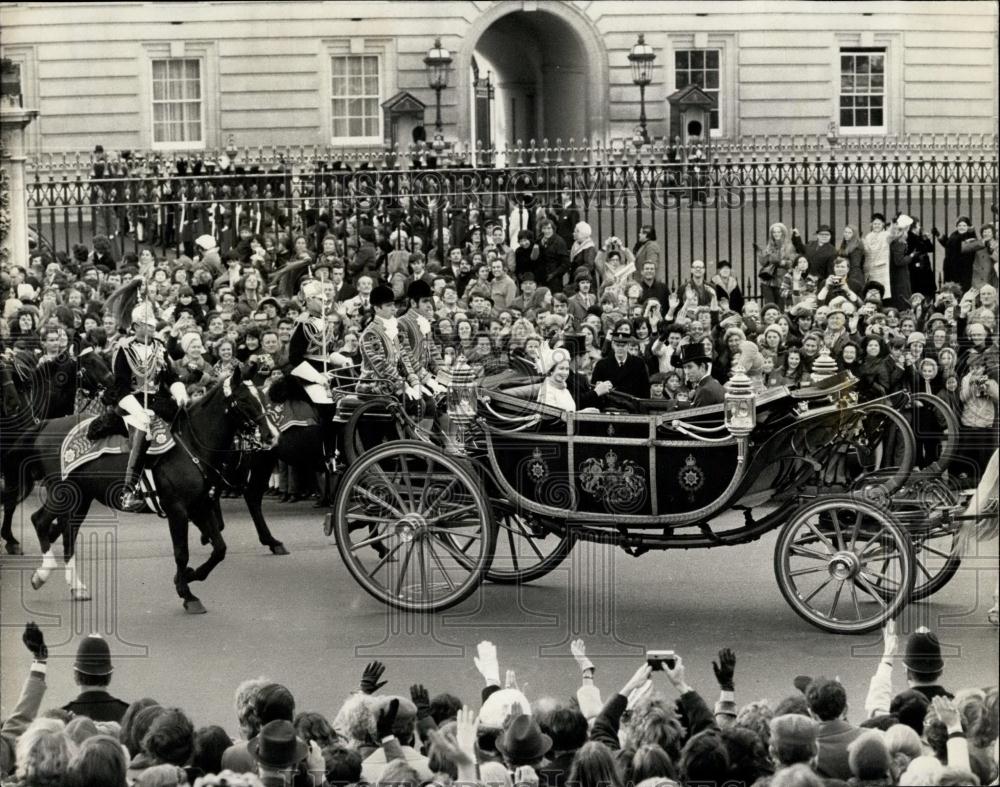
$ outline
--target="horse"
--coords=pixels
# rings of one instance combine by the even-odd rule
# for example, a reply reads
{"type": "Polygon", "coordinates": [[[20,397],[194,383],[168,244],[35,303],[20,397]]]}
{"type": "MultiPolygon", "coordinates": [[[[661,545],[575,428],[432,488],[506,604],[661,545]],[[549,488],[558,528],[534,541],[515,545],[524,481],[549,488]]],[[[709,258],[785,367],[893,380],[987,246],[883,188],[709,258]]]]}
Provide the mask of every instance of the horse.
{"type": "Polygon", "coordinates": [[[12,530],[13,517],[17,507],[34,488],[33,467],[35,433],[39,423],[52,418],[72,416],[81,391],[94,400],[113,380],[113,371],[100,353],[88,347],[74,358],[57,364],[35,362],[31,355],[20,353],[8,362],[0,363],[0,384],[3,388],[3,410],[0,416],[0,465],[3,469],[3,519],[0,525],[0,536],[9,554],[22,554],[21,547],[12,530]]]}
{"type": "MultiPolygon", "coordinates": [[[[224,525],[216,491],[222,480],[222,469],[232,458],[234,438],[239,430],[254,427],[271,438],[271,446],[278,438],[277,430],[267,415],[257,389],[248,381],[244,382],[239,368],[229,377],[216,384],[198,401],[180,410],[170,429],[175,444],[161,456],[151,456],[147,463],[154,480],[161,507],[168,520],[176,567],[174,585],[187,614],[205,614],[206,608],[190,589],[191,582],[204,581],[227,554],[222,532],[224,525]],[[211,543],[211,555],[197,568],[189,567],[188,524],[192,521],[202,534],[202,543],[211,543]]],[[[31,516],[43,554],[43,562],[30,579],[33,589],[41,588],[57,565],[51,550],[53,542],[63,537],[65,574],[72,600],[89,601],[89,593],[75,572],[75,539],[94,499],[109,508],[118,509],[127,457],[123,454],[107,454],[71,471],[64,480],[61,476],[60,444],[76,421],[70,417],[42,423],[35,439],[44,476],[51,479],[47,502],[31,516]]]]}

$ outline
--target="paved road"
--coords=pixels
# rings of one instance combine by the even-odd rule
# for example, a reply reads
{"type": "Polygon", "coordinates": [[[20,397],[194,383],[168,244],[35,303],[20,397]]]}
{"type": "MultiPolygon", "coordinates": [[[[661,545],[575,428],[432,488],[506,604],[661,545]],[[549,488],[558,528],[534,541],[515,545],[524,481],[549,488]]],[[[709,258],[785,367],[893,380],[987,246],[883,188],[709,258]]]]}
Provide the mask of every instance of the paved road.
{"type": "MultiPolygon", "coordinates": [[[[637,559],[607,547],[580,544],[562,569],[528,588],[484,586],[481,594],[437,617],[394,616],[357,588],[342,565],[334,544],[322,536],[320,518],[310,505],[268,505],[265,514],[293,554],[273,557],[258,545],[241,501],[226,500],[228,557],[205,584],[193,587],[210,611],[202,617],[186,616],[172,588],[173,561],[166,524],[152,516],[126,516],[117,521],[102,509],[95,510],[82,534],[84,577],[95,600],[73,606],[60,573],[37,593],[27,582],[40,557],[24,511],[17,516],[29,557],[0,560],[2,715],[10,713],[29,660],[19,641],[24,620],[32,618],[44,627],[53,652],[46,708],[74,697],[70,665],[78,636],[93,629],[109,633],[117,659],[113,692],[126,699],[148,696],[186,708],[197,724],[220,723],[235,733],[232,692],[242,678],[264,674],[289,685],[302,708],[333,714],[369,659],[385,660],[390,690],[404,691],[412,682],[425,682],[432,693],[447,689],[466,699],[477,697],[480,682],[471,659],[477,642],[488,637],[499,645],[502,669],[513,668],[530,697],[573,692],[578,674],[567,652],[570,638],[583,635],[598,666],[598,682],[605,694],[618,689],[639,662],[644,648],[674,648],[684,657],[690,682],[710,696],[715,692],[710,662],[722,644],[736,648],[739,701],[768,697],[776,701],[791,692],[792,676],[805,673],[841,676],[858,711],[880,651],[879,637],[848,638],[823,634],[799,619],[783,602],[772,575],[773,536],[747,546],[716,550],[649,554],[637,559]]],[[[929,621],[947,642],[949,687],[994,684],[998,669],[997,632],[984,621],[996,578],[997,542],[988,545],[932,603],[914,606],[906,625],[929,621]]],[[[193,540],[192,551],[199,561],[208,553],[193,540]]]]}

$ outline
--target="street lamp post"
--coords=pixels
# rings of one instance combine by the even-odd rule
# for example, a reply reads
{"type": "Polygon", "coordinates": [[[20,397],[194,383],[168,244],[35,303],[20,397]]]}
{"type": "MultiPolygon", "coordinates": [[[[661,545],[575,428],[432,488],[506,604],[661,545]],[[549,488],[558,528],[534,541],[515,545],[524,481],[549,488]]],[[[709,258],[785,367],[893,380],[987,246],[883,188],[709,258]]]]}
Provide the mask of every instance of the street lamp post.
{"type": "Polygon", "coordinates": [[[637,43],[631,48],[628,57],[632,67],[633,83],[640,88],[640,107],[639,130],[642,144],[649,143],[645,105],[645,88],[652,82],[652,68],[656,55],[652,47],[645,43],[644,34],[639,34],[637,43]]]}
{"type": "Polygon", "coordinates": [[[441,92],[447,86],[452,57],[449,51],[442,47],[440,38],[437,38],[425,57],[424,61],[427,72],[429,86],[435,91],[436,99],[436,107],[435,128],[438,135],[442,134],[441,101],[441,92]]]}

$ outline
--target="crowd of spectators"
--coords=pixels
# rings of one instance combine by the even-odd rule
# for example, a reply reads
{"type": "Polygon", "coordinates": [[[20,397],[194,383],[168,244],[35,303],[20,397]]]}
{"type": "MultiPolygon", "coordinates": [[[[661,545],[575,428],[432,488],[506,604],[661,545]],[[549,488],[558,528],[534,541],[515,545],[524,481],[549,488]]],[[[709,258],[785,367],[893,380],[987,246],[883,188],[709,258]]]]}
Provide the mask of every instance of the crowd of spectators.
{"type": "Polygon", "coordinates": [[[712,665],[718,686],[710,689],[717,702],[687,683],[682,654],[652,653],[616,693],[603,686],[581,639],[570,647],[582,679],[574,696],[525,696],[512,669],[501,675],[498,649],[488,641],[479,643],[474,663],[485,685],[476,701],[416,685],[401,694],[386,688],[392,680],[379,661],[365,665],[358,687],[347,686],[340,709],[303,710],[288,688],[265,677],[243,681],[235,690],[235,717],[210,719],[201,727],[173,702],[144,697],[127,703],[111,695],[113,667],[109,644],[97,634],[80,640],[73,670],[81,695],[65,705],[40,712],[46,693],[47,649],[41,629],[29,622],[22,638],[34,658],[17,706],[0,730],[0,773],[4,784],[19,787],[63,787],[311,785],[393,787],[691,787],[785,787],[998,784],[998,694],[996,686],[949,691],[941,645],[933,632],[918,628],[902,645],[891,626],[884,631],[884,648],[863,703],[849,704],[844,686],[836,678],[798,676],[782,699],[737,703],[736,654],[724,648],[712,665]],[[901,661],[906,689],[892,689],[897,660],[901,661]]]}
{"type": "Polygon", "coordinates": [[[12,259],[0,278],[0,339],[7,350],[27,350],[45,360],[88,346],[110,354],[121,328],[104,308],[104,298],[135,274],[145,276],[174,365],[194,398],[237,364],[246,364],[266,393],[287,369],[289,338],[305,311],[301,287],[314,279],[324,283],[332,363],[349,373],[360,365],[359,335],[373,315],[369,294],[379,283],[391,286],[403,310],[409,285],[424,280],[433,292],[433,316],[427,341],[437,378],[447,384],[447,371],[460,356],[483,375],[513,367],[546,376],[561,371],[557,350],[573,333],[576,374],[644,398],[664,399],[666,409],[689,407],[698,381],[687,377],[680,364],[683,344],[701,345],[714,378],[724,385],[738,360],[759,391],[774,386],[805,386],[813,382],[815,361],[828,352],[839,369],[855,373],[862,397],[876,397],[901,388],[934,393],[948,401],[967,430],[987,435],[996,428],[998,408],[998,246],[993,225],[974,227],[967,216],[958,217],[952,233],[924,232],[918,218],[874,216],[867,233],[847,225],[836,242],[830,227],[822,224],[809,241],[779,222],[771,226],[757,261],[761,297],[748,297],[728,261],[690,260],[685,278],[672,288],[665,282],[666,261],[652,226],[642,226],[631,249],[617,237],[595,238],[568,190],[551,204],[517,198],[510,213],[487,221],[475,206],[439,227],[425,211],[386,212],[375,199],[348,214],[307,213],[293,226],[275,225],[277,232],[253,233],[259,227],[245,220],[223,239],[206,233],[161,259],[148,248],[118,258],[107,236],[94,237],[92,248],[76,244],[71,254],[35,252],[26,265],[12,259]],[[943,252],[943,265],[934,264],[935,237],[943,252]]]}

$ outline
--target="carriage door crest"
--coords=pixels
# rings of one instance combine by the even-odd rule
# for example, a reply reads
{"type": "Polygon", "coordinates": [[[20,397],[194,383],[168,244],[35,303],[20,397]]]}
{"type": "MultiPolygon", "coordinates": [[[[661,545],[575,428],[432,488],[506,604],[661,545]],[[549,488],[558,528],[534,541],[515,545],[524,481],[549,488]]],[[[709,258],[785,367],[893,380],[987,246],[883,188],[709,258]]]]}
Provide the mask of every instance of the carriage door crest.
{"type": "Polygon", "coordinates": [[[582,489],[599,500],[604,501],[615,507],[628,508],[638,503],[645,493],[647,482],[645,470],[629,459],[621,462],[615,450],[609,450],[603,459],[589,458],[580,465],[579,472],[580,482],[582,489]]]}

